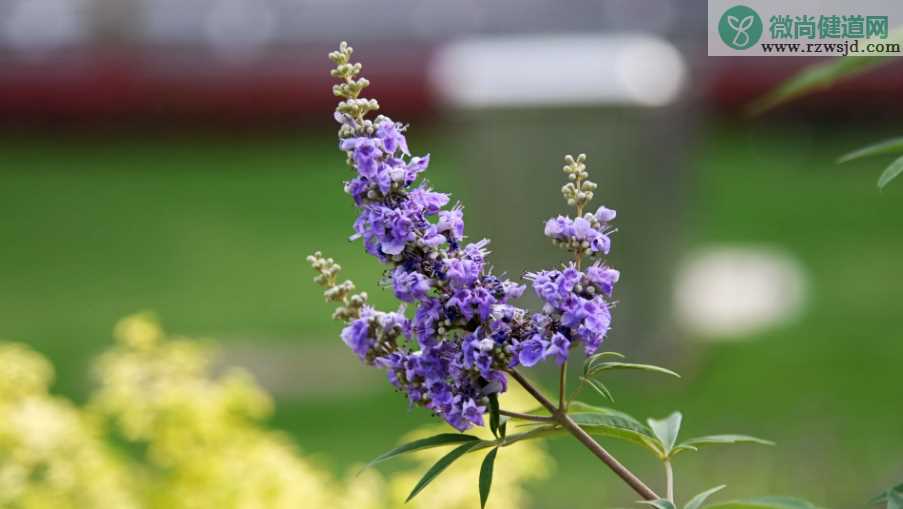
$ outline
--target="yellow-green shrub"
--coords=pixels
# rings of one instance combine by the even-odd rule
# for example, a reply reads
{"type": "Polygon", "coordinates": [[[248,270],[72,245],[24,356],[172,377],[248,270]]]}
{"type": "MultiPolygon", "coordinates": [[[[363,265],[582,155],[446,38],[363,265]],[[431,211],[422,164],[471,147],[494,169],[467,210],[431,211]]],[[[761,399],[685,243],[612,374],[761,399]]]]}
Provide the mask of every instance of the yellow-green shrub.
{"type": "MultiPolygon", "coordinates": [[[[125,318],[115,328],[116,345],[100,356],[95,366],[99,384],[84,409],[48,393],[54,372],[48,361],[24,345],[12,343],[0,344],[0,507],[31,509],[57,508],[238,509],[324,508],[387,509],[403,506],[404,492],[422,469],[439,454],[429,450],[413,457],[419,465],[386,481],[375,470],[337,480],[324,468],[303,455],[286,435],[262,426],[273,410],[272,398],[242,369],[230,369],[218,374],[213,370],[214,352],[212,343],[166,336],[151,315],[143,314],[125,318]]],[[[522,482],[544,476],[549,462],[543,451],[531,443],[500,453],[499,463],[508,463],[495,480],[493,508],[523,507],[525,495],[522,482]]],[[[435,509],[471,508],[478,502],[471,488],[479,459],[475,457],[462,462],[446,473],[446,482],[425,493],[411,506],[435,509]]],[[[522,395],[512,393],[508,405],[514,407],[522,395]]]]}

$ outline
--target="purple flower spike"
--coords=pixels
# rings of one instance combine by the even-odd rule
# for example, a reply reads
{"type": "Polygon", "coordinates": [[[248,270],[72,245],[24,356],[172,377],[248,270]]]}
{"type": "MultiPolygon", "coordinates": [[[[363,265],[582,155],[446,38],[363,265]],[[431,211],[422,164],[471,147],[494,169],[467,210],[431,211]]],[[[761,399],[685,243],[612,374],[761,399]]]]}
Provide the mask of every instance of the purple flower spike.
{"type": "Polygon", "coordinates": [[[359,95],[366,84],[355,80],[359,68],[349,61],[351,50],[345,44],[332,57],[339,67],[333,73],[343,80],[333,89],[343,98],[334,117],[339,124],[339,146],[353,170],[343,186],[359,210],[352,238],[386,267],[384,281],[397,299],[414,306],[410,320],[403,310],[382,313],[366,305],[366,294],[349,297],[351,282],[338,283],[326,260],[315,259],[328,300],[342,303],[336,316],[347,322],[340,337],[364,363],[385,370],[389,382],[406,396],[411,405],[426,408],[460,431],[485,424],[486,397],[506,391],[508,369],[519,366],[531,367],[549,358],[562,365],[579,345],[589,355],[597,350],[611,326],[610,299],[620,274],[597,259],[610,251],[615,211],[600,206],[593,214],[587,207],[597,185],[588,181],[584,157],[566,158],[569,181],[561,191],[578,213],[572,218],[561,214],[545,222],[544,234],[576,255],[574,265],[527,274],[527,279],[542,303],[541,311],[533,313],[514,305],[527,286],[492,273],[487,240],[465,244],[464,216],[460,202],[450,206],[450,195],[433,190],[420,176],[430,165],[430,155],[412,156],[405,136],[406,126],[384,116],[367,118],[379,105],[359,95]],[[576,259],[589,265],[582,272],[576,259]]]}

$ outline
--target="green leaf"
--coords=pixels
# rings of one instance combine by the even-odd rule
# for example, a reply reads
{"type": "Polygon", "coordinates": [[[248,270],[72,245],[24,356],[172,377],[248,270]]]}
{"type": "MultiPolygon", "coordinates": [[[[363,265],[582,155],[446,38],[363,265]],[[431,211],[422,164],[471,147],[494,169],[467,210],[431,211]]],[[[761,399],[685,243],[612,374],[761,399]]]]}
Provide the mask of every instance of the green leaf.
{"type": "Polygon", "coordinates": [[[883,63],[890,63],[894,59],[875,56],[848,56],[838,58],[828,62],[808,66],[798,73],[761,98],[753,102],[748,108],[748,112],[755,115],[760,114],[781,104],[816,91],[828,89],[838,80],[863,73],[883,63]]]}
{"type": "MultiPolygon", "coordinates": [[[[523,413],[534,416],[548,416],[552,414],[545,407],[539,406],[523,413]]],[[[518,419],[516,416],[514,419],[518,419]]]]}
{"type": "Polygon", "coordinates": [[[379,456],[368,463],[365,468],[375,465],[405,453],[464,442],[471,442],[480,441],[479,438],[471,435],[450,433],[445,433],[418,440],[402,445],[379,456]]]}
{"type": "Polygon", "coordinates": [[[663,420],[648,419],[647,421],[652,431],[662,444],[665,456],[669,456],[675,445],[682,421],[682,414],[679,412],[674,412],[663,420]]]}
{"type": "Polygon", "coordinates": [[[878,183],[878,188],[883,188],[892,180],[902,173],[903,173],[903,155],[901,157],[892,162],[884,171],[879,178],[878,183]]]}
{"type": "Polygon", "coordinates": [[[589,357],[584,361],[583,370],[584,376],[592,366],[607,357],[626,358],[623,354],[616,352],[600,352],[589,357]]]}
{"type": "Polygon", "coordinates": [[[455,461],[473,448],[474,444],[470,443],[466,443],[457,447],[439,460],[427,471],[414,488],[406,500],[406,503],[412,499],[418,494],[449,466],[455,461]]]}
{"type": "Polygon", "coordinates": [[[508,416],[500,416],[500,422],[498,427],[499,433],[500,438],[505,439],[507,432],[507,428],[508,416]]]}
{"type": "Polygon", "coordinates": [[[588,412],[593,413],[602,413],[608,415],[612,415],[617,414],[626,416],[632,418],[630,415],[610,408],[596,405],[592,405],[582,401],[574,400],[568,404],[568,411],[576,413],[584,413],[588,412]]]}
{"type": "Polygon", "coordinates": [[[562,430],[552,425],[534,425],[534,427],[528,431],[509,435],[501,441],[493,440],[482,440],[474,444],[468,453],[473,453],[481,450],[486,449],[510,445],[520,441],[544,438],[558,436],[562,430]]]}
{"type": "Polygon", "coordinates": [[[712,435],[692,438],[682,442],[672,449],[672,456],[682,451],[694,451],[703,446],[725,444],[755,444],[772,446],[776,443],[770,441],[746,435],[732,434],[724,434],[720,435],[712,435]]]}
{"type": "Polygon", "coordinates": [[[606,407],[591,405],[578,401],[574,401],[568,406],[569,414],[574,420],[580,424],[592,425],[593,419],[599,419],[602,424],[611,422],[623,427],[631,429],[644,434],[652,438],[656,438],[650,429],[633,416],[621,411],[606,407]]]}
{"type": "Polygon", "coordinates": [[[721,485],[700,493],[693,497],[684,507],[684,509],[699,509],[705,501],[713,494],[723,489],[727,485],[721,485]]]}
{"type": "Polygon", "coordinates": [[[903,494],[895,490],[887,491],[887,509],[903,509],[903,494]]]}
{"type": "Polygon", "coordinates": [[[658,500],[644,501],[638,501],[637,503],[648,505],[656,508],[657,509],[675,509],[674,505],[671,501],[664,499],[656,499],[658,500]]]}
{"type": "Polygon", "coordinates": [[[482,463],[479,476],[479,488],[481,504],[481,508],[485,508],[486,502],[488,499],[491,487],[495,460],[498,450],[498,448],[494,448],[486,455],[482,463]]]}
{"type": "Polygon", "coordinates": [[[815,505],[808,501],[796,498],[768,496],[725,502],[707,506],[706,509],[819,509],[815,505]]]}
{"type": "MultiPolygon", "coordinates": [[[[841,79],[854,76],[871,70],[877,67],[897,62],[896,58],[871,54],[850,55],[833,59],[827,62],[810,65],[778,86],[778,87],[750,105],[748,112],[754,114],[759,114],[778,105],[818,90],[827,89],[841,79]]],[[[886,42],[903,42],[903,30],[898,29],[894,31],[886,42]]]]}
{"type": "Polygon", "coordinates": [[[903,482],[897,485],[889,488],[874,498],[870,502],[872,505],[877,504],[885,502],[888,498],[888,494],[892,492],[903,494],[903,482]]]}
{"type": "Polygon", "coordinates": [[[607,387],[602,383],[596,380],[590,378],[584,377],[580,377],[580,380],[587,384],[604,398],[608,399],[609,401],[614,402],[613,396],[607,387]]]}
{"type": "Polygon", "coordinates": [[[866,157],[885,154],[898,153],[903,152],[903,137],[887,140],[864,147],[848,153],[838,158],[837,163],[842,163],[866,157]]]}
{"type": "Polygon", "coordinates": [[[647,371],[665,374],[680,378],[680,375],[668,369],[653,365],[621,362],[611,361],[606,362],[599,362],[592,366],[586,374],[588,376],[592,376],[607,370],[620,369],[626,369],[647,371]]]}
{"type": "MultiPolygon", "coordinates": [[[[659,457],[663,456],[662,446],[651,430],[636,419],[628,414],[603,407],[594,406],[578,401],[574,401],[569,406],[569,417],[589,434],[622,440],[646,447],[659,457]]],[[[557,424],[536,424],[530,432],[518,435],[511,436],[507,442],[561,435],[569,433],[557,424]]]]}
{"type": "Polygon", "coordinates": [[[490,429],[494,437],[498,437],[499,417],[499,406],[497,393],[492,393],[488,395],[489,403],[489,412],[490,416],[489,419],[490,429]]]}
{"type": "Polygon", "coordinates": [[[679,444],[671,450],[670,457],[674,457],[681,452],[690,451],[695,452],[699,450],[698,448],[691,445],[683,444],[679,444]]]}
{"type": "Polygon", "coordinates": [[[664,453],[662,444],[650,430],[636,419],[624,413],[608,409],[599,409],[601,411],[569,413],[570,417],[589,434],[618,439],[646,447],[660,458],[664,453]]]}

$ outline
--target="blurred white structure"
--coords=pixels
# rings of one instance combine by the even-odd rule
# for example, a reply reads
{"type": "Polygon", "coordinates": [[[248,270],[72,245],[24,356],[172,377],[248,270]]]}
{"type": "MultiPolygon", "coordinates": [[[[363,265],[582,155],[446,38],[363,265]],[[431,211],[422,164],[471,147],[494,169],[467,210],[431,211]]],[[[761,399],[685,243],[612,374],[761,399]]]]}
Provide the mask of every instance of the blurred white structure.
{"type": "Polygon", "coordinates": [[[86,2],[82,0],[6,0],[0,21],[0,35],[10,47],[20,51],[44,51],[75,44],[83,41],[88,33],[88,20],[85,14],[86,2]]]}
{"type": "Polygon", "coordinates": [[[806,280],[802,265],[786,251],[767,248],[718,247],[695,253],[679,272],[675,288],[675,308],[679,322],[691,333],[701,338],[727,340],[742,337],[785,322],[799,313],[803,306],[806,295],[806,280]]]}
{"type": "Polygon", "coordinates": [[[443,99],[454,106],[468,108],[518,106],[622,105],[661,106],[674,102],[683,87],[686,75],[686,67],[680,53],[673,45],[661,38],[646,34],[588,35],[535,35],[497,36],[470,38],[452,42],[440,48],[430,70],[431,79],[443,99]]]}
{"type": "Polygon", "coordinates": [[[677,0],[646,0],[640,3],[621,0],[572,0],[565,6],[554,0],[496,0],[489,2],[466,0],[451,2],[444,0],[0,0],[0,50],[31,51],[38,46],[51,47],[81,43],[88,46],[106,43],[155,46],[168,45],[207,47],[218,53],[232,49],[242,55],[284,45],[329,44],[348,37],[353,44],[376,41],[405,41],[411,44],[439,43],[463,37],[510,34],[577,33],[610,34],[618,32],[652,33],[678,41],[684,40],[694,27],[705,28],[705,16],[701,5],[689,10],[677,0]]]}
{"type": "Polygon", "coordinates": [[[239,57],[251,56],[265,48],[276,36],[276,14],[267,3],[254,0],[219,0],[208,14],[205,23],[207,39],[216,52],[227,57],[239,57]]]}

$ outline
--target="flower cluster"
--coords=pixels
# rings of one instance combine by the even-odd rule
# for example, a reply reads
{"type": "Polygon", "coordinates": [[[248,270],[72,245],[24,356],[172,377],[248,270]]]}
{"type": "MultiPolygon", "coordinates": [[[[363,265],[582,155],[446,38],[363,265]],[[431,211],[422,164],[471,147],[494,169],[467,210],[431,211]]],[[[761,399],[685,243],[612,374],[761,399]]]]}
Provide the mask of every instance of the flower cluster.
{"type": "Polygon", "coordinates": [[[573,251],[580,251],[591,254],[609,254],[611,244],[609,235],[608,224],[615,216],[616,212],[601,205],[594,215],[589,213],[575,219],[560,215],[547,221],[544,230],[545,235],[553,239],[553,242],[573,251]]]}
{"type": "Polygon", "coordinates": [[[611,296],[614,285],[619,278],[619,271],[597,263],[589,267],[586,272],[582,272],[572,265],[560,270],[552,270],[528,274],[528,278],[532,280],[535,293],[543,302],[543,313],[535,317],[540,332],[524,344],[520,354],[520,363],[530,367],[545,358],[552,357],[560,364],[567,360],[569,349],[576,343],[581,343],[587,356],[595,353],[610,328],[611,316],[609,303],[606,299],[611,296]]]}
{"type": "MultiPolygon", "coordinates": [[[[573,344],[582,343],[587,352],[595,350],[609,328],[610,317],[607,299],[618,272],[596,265],[584,275],[574,267],[537,274],[533,279],[534,287],[546,304],[542,312],[532,314],[511,304],[525,292],[525,286],[491,273],[486,263],[488,240],[465,243],[463,213],[460,204],[450,205],[449,195],[437,192],[418,179],[429,163],[429,156],[413,157],[406,141],[405,126],[381,115],[371,120],[365,115],[378,108],[377,102],[358,97],[369,82],[359,76],[361,65],[350,62],[351,48],[344,44],[329,56],[336,65],[332,75],[344,81],[333,89],[342,100],[334,117],[339,123],[339,146],[354,174],[344,187],[360,210],[351,239],[361,239],[365,250],[388,266],[386,280],[399,300],[415,307],[412,318],[407,318],[403,309],[385,314],[366,305],[366,294],[351,295],[352,282],[336,283],[337,264],[317,254],[309,258],[328,299],[342,304],[335,316],[348,322],[340,337],[365,363],[385,369],[391,384],[406,394],[411,404],[426,407],[460,430],[482,423],[491,396],[507,389],[506,371],[522,364],[529,366],[550,355],[564,363],[573,344]],[[558,285],[557,295],[545,289],[546,285],[558,285]]],[[[563,217],[551,220],[546,233],[562,243],[571,243],[579,253],[602,254],[609,252],[608,224],[615,214],[602,206],[597,213],[573,220],[563,217]]],[[[586,180],[585,155],[564,167],[574,178],[563,190],[581,210],[596,185],[586,180]]]]}
{"type": "Polygon", "coordinates": [[[597,184],[589,180],[585,162],[586,158],[585,154],[581,154],[575,159],[569,155],[565,157],[564,173],[568,175],[569,182],[562,187],[561,191],[567,203],[577,208],[577,217],[573,219],[569,217],[560,215],[547,221],[544,233],[553,240],[554,244],[574,252],[578,257],[584,254],[591,255],[608,254],[610,250],[610,239],[609,235],[612,231],[609,224],[616,216],[616,212],[601,205],[595,213],[583,213],[584,207],[592,200],[597,184]]]}

